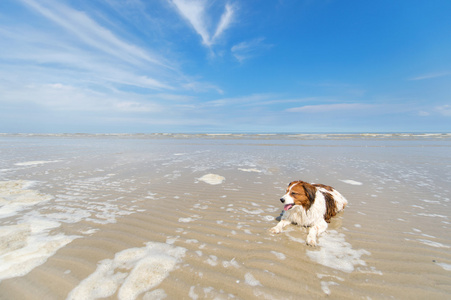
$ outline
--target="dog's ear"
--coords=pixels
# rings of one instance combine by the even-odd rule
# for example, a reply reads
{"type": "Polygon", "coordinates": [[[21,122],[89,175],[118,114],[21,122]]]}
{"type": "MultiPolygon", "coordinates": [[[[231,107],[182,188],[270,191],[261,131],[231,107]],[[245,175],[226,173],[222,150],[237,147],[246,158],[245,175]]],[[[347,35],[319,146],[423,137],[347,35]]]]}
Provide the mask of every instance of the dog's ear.
{"type": "Polygon", "coordinates": [[[315,199],[316,189],[317,188],[308,183],[304,182],[303,185],[303,187],[307,196],[307,197],[311,203],[313,203],[315,199]]]}
{"type": "Polygon", "coordinates": [[[293,181],[289,183],[287,189],[291,187],[293,185],[298,183],[302,183],[302,181],[298,180],[294,181],[293,181]]]}

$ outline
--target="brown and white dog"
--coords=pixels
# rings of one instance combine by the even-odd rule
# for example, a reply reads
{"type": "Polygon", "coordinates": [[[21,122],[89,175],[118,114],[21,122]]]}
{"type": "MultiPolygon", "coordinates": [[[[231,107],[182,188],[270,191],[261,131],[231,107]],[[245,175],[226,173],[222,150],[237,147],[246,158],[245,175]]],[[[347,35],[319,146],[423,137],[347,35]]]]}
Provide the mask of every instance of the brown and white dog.
{"type": "Polygon", "coordinates": [[[341,194],[332,187],[321,184],[312,184],[301,181],[294,181],[289,184],[285,195],[279,200],[284,204],[284,211],[280,221],[276,226],[270,229],[270,233],[280,233],[284,227],[292,223],[302,226],[309,227],[309,232],[306,241],[307,245],[316,246],[316,237],[327,229],[330,218],[334,216],[339,212],[344,209],[348,202],[341,194]]]}

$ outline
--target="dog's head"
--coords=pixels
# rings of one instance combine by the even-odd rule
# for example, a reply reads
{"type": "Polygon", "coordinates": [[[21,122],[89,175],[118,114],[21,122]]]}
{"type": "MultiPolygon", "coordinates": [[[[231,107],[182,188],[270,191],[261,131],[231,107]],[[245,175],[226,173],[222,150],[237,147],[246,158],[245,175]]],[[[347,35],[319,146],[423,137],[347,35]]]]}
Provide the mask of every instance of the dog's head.
{"type": "Polygon", "coordinates": [[[301,181],[292,181],[288,186],[285,195],[279,200],[285,205],[283,210],[287,211],[291,209],[296,205],[300,205],[307,211],[313,203],[315,199],[316,187],[308,183],[301,181]]]}

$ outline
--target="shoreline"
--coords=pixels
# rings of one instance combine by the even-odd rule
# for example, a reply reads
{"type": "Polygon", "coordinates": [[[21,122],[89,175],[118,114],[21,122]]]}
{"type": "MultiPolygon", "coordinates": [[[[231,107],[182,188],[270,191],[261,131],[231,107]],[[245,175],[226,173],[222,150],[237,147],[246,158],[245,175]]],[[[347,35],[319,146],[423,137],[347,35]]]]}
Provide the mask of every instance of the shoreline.
{"type": "Polygon", "coordinates": [[[376,138],[380,139],[395,138],[445,138],[451,138],[451,133],[447,132],[361,132],[353,133],[0,133],[0,137],[86,137],[93,137],[97,138],[101,137],[132,138],[184,138],[188,139],[195,138],[228,138],[232,139],[236,138],[249,139],[313,139],[323,138],[328,139],[337,139],[376,138]]]}

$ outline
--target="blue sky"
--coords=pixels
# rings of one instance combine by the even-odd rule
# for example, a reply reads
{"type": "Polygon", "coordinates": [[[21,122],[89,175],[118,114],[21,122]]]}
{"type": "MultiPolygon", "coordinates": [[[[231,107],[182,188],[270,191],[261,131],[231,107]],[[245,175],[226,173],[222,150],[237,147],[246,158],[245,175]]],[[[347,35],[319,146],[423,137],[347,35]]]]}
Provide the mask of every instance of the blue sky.
{"type": "Polygon", "coordinates": [[[0,8],[0,132],[227,132],[451,132],[451,0],[403,1],[261,0],[231,1],[213,0],[1,0],[0,8]]]}

